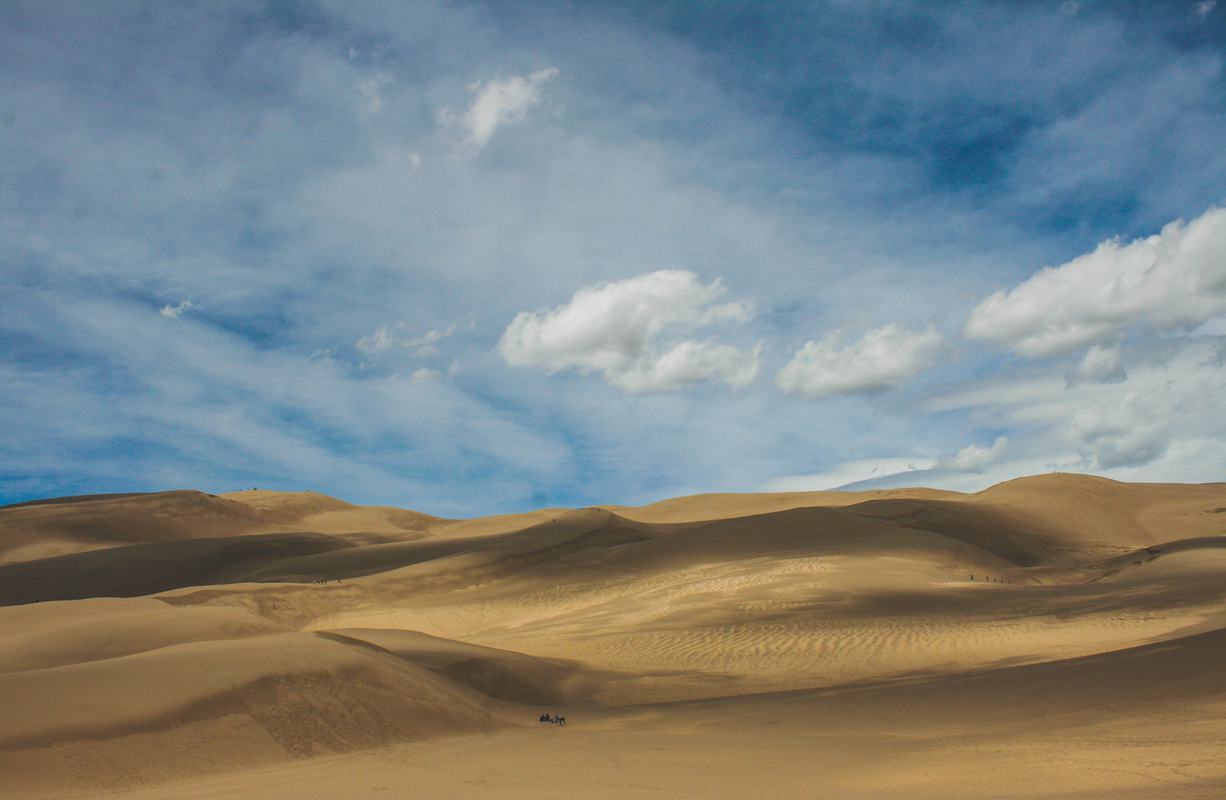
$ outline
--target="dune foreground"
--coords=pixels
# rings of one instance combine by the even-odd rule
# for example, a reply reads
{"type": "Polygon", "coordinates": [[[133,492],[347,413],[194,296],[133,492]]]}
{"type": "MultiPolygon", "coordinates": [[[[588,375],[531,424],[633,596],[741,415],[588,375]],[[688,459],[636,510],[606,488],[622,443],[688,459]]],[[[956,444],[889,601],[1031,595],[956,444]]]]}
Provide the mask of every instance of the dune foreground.
{"type": "Polygon", "coordinates": [[[1215,798],[1226,796],[1226,485],[1133,484],[1064,474],[1017,479],[976,494],[915,490],[693,496],[642,507],[559,509],[468,520],[447,520],[400,509],[356,506],[315,493],[240,492],[218,496],[191,491],[64,498],[0,508],[0,797],[224,798],[450,797],[1215,798]],[[545,711],[566,715],[566,726],[539,722],[545,711]]]}

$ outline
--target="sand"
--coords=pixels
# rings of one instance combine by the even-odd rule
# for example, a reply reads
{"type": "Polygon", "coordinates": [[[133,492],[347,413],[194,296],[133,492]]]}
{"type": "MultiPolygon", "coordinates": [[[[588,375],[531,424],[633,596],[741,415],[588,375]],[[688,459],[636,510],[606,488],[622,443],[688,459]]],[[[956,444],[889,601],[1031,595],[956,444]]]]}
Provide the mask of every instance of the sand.
{"type": "Polygon", "coordinates": [[[1226,784],[1226,485],[1128,484],[1062,473],[1018,479],[973,495],[931,490],[699,495],[638,507],[556,509],[470,520],[446,520],[399,509],[356,506],[315,493],[240,492],[219,496],[187,491],[58,499],[0,509],[0,795],[6,798],[455,797],[1222,798],[1226,784]],[[545,710],[567,715],[566,726],[539,723],[545,710]]]}

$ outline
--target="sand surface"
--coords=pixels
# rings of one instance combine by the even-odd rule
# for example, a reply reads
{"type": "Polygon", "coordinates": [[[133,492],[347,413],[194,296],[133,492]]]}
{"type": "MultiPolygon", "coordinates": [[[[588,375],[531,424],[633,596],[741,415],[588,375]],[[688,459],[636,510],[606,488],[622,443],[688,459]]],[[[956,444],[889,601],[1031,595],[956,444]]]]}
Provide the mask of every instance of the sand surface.
{"type": "Polygon", "coordinates": [[[458,797],[1226,798],[1226,485],[1130,484],[1065,473],[1018,479],[973,495],[931,490],[692,496],[639,507],[556,509],[470,520],[448,520],[399,509],[356,506],[315,493],[240,492],[219,496],[190,491],[67,498],[0,508],[0,798],[458,797]],[[543,710],[566,715],[566,726],[539,723],[543,710]]]}

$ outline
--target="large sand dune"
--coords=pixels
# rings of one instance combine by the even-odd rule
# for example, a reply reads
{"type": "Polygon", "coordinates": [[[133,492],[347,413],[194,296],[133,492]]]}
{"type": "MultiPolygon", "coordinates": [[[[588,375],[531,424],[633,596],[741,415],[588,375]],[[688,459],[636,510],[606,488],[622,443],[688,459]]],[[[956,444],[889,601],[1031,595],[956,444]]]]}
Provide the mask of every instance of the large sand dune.
{"type": "Polygon", "coordinates": [[[692,496],[641,507],[558,509],[472,520],[446,520],[399,509],[356,506],[315,493],[239,492],[219,497],[191,491],[65,498],[0,509],[0,793],[5,797],[349,797],[370,795],[672,797],[1226,797],[1226,485],[1125,484],[1079,475],[1048,475],[1011,481],[972,495],[930,490],[692,496]],[[539,724],[543,709],[567,714],[567,727],[539,724]]]}

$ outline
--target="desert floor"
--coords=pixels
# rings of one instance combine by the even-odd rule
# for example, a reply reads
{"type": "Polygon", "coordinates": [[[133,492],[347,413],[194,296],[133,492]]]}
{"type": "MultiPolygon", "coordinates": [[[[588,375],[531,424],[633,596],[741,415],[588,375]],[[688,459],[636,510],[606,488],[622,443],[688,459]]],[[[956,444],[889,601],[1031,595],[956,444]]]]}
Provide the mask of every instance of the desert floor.
{"type": "Polygon", "coordinates": [[[972,495],[930,490],[693,496],[640,507],[561,509],[469,520],[445,520],[401,509],[356,506],[318,494],[248,491],[218,496],[191,491],[67,498],[0,508],[0,796],[7,798],[691,797],[902,798],[1226,798],[1226,485],[1128,484],[1063,473],[1020,479],[972,495]],[[566,715],[566,726],[538,722],[544,711],[566,715]]]}

